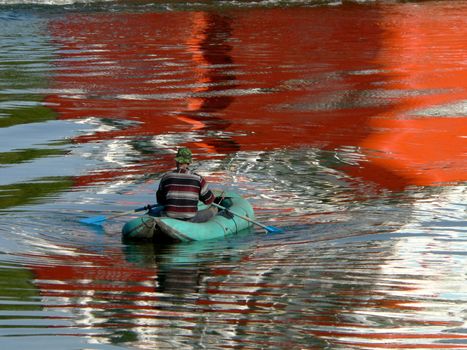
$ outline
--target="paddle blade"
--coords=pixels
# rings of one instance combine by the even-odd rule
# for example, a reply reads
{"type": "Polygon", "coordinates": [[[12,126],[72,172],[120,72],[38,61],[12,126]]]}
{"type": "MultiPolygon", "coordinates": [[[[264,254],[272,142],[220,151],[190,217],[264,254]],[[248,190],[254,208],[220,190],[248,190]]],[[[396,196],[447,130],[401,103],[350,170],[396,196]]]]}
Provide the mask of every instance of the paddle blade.
{"type": "Polygon", "coordinates": [[[81,223],[91,225],[100,225],[107,219],[106,216],[96,216],[94,217],[85,218],[78,221],[81,223]]]}
{"type": "Polygon", "coordinates": [[[273,226],[267,226],[264,228],[268,231],[266,232],[272,233],[276,233],[281,234],[279,233],[283,233],[285,232],[281,229],[273,226]]]}

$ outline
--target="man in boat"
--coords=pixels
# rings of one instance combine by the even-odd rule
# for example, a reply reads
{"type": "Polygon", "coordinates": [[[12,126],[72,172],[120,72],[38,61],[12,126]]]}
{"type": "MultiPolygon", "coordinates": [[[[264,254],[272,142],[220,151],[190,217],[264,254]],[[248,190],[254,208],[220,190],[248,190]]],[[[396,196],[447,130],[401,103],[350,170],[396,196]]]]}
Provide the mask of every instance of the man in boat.
{"type": "Polygon", "coordinates": [[[189,167],[192,161],[192,153],[190,149],[184,147],[179,148],[175,158],[176,164],[176,169],[172,171],[165,173],[162,177],[156,194],[158,203],[165,206],[164,215],[174,218],[194,222],[203,222],[207,221],[217,214],[217,208],[213,206],[203,210],[198,211],[197,203],[200,201],[207,205],[211,204],[215,198],[206,181],[202,176],[191,171],[189,167]]]}

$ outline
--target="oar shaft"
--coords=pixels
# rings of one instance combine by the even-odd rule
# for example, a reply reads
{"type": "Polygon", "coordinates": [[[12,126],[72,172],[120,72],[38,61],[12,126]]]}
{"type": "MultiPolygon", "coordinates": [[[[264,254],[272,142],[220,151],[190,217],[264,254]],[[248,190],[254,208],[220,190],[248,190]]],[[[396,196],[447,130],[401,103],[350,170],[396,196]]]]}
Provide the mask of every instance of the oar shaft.
{"type": "Polygon", "coordinates": [[[230,213],[243,219],[259,226],[267,230],[268,230],[268,228],[267,226],[255,221],[248,217],[237,213],[229,209],[218,204],[213,202],[212,205],[220,209],[225,210],[230,213]]]}
{"type": "Polygon", "coordinates": [[[139,208],[109,216],[108,217],[104,216],[99,216],[87,218],[80,220],[80,222],[87,224],[95,224],[99,225],[103,222],[107,220],[123,216],[142,211],[150,210],[155,207],[158,207],[163,208],[163,207],[156,204],[154,205],[148,205],[144,207],[139,208]]]}
{"type": "Polygon", "coordinates": [[[119,217],[142,211],[149,210],[154,207],[158,205],[156,204],[154,205],[148,205],[144,207],[139,208],[117,214],[107,217],[107,219],[111,219],[119,217]]]}

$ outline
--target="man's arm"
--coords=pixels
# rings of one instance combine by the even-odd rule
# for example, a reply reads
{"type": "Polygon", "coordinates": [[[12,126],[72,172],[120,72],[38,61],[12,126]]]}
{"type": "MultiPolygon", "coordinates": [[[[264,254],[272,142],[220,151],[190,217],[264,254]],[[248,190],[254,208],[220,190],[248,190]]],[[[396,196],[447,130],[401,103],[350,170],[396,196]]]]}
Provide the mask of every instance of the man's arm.
{"type": "Polygon", "coordinates": [[[215,197],[211,190],[210,190],[208,185],[204,178],[202,176],[200,179],[200,201],[207,205],[211,204],[214,201],[215,197]]]}
{"type": "Polygon", "coordinates": [[[166,204],[166,192],[164,189],[164,184],[162,179],[157,190],[156,195],[157,203],[162,205],[166,204]]]}

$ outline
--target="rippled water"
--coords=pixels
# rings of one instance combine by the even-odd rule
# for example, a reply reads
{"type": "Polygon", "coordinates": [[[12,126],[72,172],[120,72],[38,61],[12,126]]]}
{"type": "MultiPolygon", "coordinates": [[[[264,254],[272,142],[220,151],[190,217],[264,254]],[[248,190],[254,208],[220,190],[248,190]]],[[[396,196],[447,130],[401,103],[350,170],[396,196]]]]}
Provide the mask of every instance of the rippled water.
{"type": "Polygon", "coordinates": [[[467,6],[463,1],[398,2],[279,1],[166,2],[52,1],[0,1],[0,347],[6,349],[43,346],[49,349],[186,349],[190,348],[297,349],[467,349],[466,285],[466,194],[467,6]],[[119,230],[128,217],[109,220],[102,228],[80,225],[79,218],[119,213],[153,202],[159,176],[173,166],[173,154],[179,145],[189,146],[196,155],[195,169],[207,177],[214,188],[233,189],[251,200],[259,222],[284,228],[285,234],[266,234],[258,229],[222,240],[169,245],[123,245],[119,230]]]}

